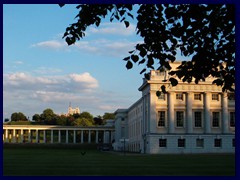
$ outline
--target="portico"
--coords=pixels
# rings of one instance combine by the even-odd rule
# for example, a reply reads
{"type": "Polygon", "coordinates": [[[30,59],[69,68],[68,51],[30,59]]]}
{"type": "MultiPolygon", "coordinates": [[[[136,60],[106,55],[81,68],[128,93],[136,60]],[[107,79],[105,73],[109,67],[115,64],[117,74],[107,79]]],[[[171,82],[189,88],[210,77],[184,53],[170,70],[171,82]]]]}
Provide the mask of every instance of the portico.
{"type": "Polygon", "coordinates": [[[35,125],[3,125],[3,142],[6,143],[63,143],[67,143],[65,144],[72,143],[74,144],[79,143],[111,143],[114,138],[114,127],[83,127],[61,126],[57,126],[35,125]]]}

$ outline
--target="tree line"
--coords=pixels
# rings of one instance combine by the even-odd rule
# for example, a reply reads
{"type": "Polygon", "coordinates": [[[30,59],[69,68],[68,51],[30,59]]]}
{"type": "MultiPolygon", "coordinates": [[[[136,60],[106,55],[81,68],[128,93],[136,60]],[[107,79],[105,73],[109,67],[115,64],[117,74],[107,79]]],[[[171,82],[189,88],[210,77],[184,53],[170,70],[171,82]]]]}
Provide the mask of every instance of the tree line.
{"type": "MultiPolygon", "coordinates": [[[[54,125],[73,126],[90,126],[103,125],[105,124],[107,119],[114,119],[115,117],[114,113],[104,113],[104,115],[95,117],[90,113],[85,111],[85,112],[75,114],[66,116],[67,115],[61,115],[55,114],[53,110],[49,108],[47,108],[40,114],[35,114],[32,116],[32,120],[31,124],[42,125],[54,125]]],[[[11,122],[24,122],[31,121],[21,112],[13,112],[11,116],[11,122]]],[[[5,119],[5,123],[9,121],[9,119],[5,119]]]]}

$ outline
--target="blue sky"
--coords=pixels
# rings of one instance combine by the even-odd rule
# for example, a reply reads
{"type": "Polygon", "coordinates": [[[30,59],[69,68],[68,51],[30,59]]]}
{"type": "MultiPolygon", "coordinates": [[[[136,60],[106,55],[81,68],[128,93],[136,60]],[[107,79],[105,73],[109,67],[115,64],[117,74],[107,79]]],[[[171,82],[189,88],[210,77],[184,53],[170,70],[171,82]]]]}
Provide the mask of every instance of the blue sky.
{"type": "Polygon", "coordinates": [[[130,21],[130,26],[126,30],[125,25],[116,22],[110,23],[108,18],[102,21],[100,27],[92,26],[87,29],[85,38],[71,46],[67,46],[62,36],[65,30],[68,25],[75,22],[74,18],[77,14],[77,10],[74,5],[67,5],[62,8],[54,4],[43,5],[5,4],[3,8],[3,106],[4,118],[10,118],[13,112],[22,112],[31,119],[35,113],[40,113],[47,108],[51,108],[56,113],[66,113],[70,101],[73,107],[79,107],[81,111],[87,111],[91,113],[95,116],[104,114],[104,112],[113,112],[119,108],[127,108],[140,98],[142,94],[138,90],[142,82],[142,75],[139,74],[143,67],[134,66],[133,70],[128,70],[124,67],[126,63],[122,59],[128,55],[128,51],[133,50],[135,44],[143,40],[136,33],[136,21],[130,21]]]}

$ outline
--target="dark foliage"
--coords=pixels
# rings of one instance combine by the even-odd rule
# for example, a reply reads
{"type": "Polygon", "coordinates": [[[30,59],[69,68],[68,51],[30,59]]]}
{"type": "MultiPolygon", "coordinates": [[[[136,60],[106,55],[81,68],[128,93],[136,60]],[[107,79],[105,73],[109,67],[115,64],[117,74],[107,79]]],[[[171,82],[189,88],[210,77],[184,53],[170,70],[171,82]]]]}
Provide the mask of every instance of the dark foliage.
{"type": "MultiPolygon", "coordinates": [[[[169,62],[174,62],[176,59],[177,50],[179,50],[183,56],[192,57],[188,62],[183,61],[181,65],[175,71],[170,71],[170,75],[176,76],[184,82],[190,82],[194,79],[195,83],[206,80],[204,79],[209,76],[216,78],[212,83],[222,86],[222,90],[234,91],[235,73],[235,6],[231,4],[181,4],[177,5],[163,4],[140,4],[136,17],[137,23],[136,34],[139,34],[145,42],[136,44],[135,49],[129,52],[129,56],[123,59],[126,63],[126,68],[131,69],[135,63],[142,64],[146,64],[140,74],[144,74],[144,78],[150,79],[147,70],[155,69],[154,64],[159,63],[158,71],[163,68],[171,70],[169,62]]],[[[133,5],[129,4],[125,5],[104,4],[100,5],[78,5],[79,12],[76,17],[76,22],[67,27],[63,37],[70,46],[85,36],[85,32],[90,25],[94,25],[99,26],[103,18],[110,14],[110,21],[116,20],[124,23],[127,29],[129,25],[129,18],[135,18],[132,14],[133,5]]],[[[168,80],[174,87],[179,83],[173,76],[168,80]]],[[[61,8],[65,4],[59,4],[61,8]]],[[[166,89],[160,88],[164,91],[166,89]]]]}

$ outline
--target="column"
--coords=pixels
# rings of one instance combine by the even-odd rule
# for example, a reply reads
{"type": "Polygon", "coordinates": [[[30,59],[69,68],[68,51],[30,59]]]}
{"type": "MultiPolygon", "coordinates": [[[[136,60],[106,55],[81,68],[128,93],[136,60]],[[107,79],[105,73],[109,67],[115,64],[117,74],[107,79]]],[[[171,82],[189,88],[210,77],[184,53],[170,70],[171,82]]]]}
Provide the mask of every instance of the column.
{"type": "Polygon", "coordinates": [[[189,92],[187,93],[186,94],[186,105],[187,109],[186,116],[186,123],[187,133],[189,134],[193,133],[193,124],[192,120],[193,122],[192,117],[192,94],[193,93],[189,92]]]}
{"type": "Polygon", "coordinates": [[[46,143],[46,130],[43,130],[43,143],[46,143]]]}
{"type": "MultiPolygon", "coordinates": [[[[156,91],[151,91],[149,95],[150,104],[149,105],[150,110],[148,111],[150,112],[149,119],[150,117],[149,122],[149,132],[155,132],[156,126],[156,122],[157,118],[156,120],[157,115],[156,108],[156,100],[157,96],[156,95],[156,91]]],[[[136,122],[133,122],[133,137],[136,137],[136,122]]]]}
{"type": "Polygon", "coordinates": [[[10,142],[15,143],[16,143],[16,131],[17,130],[13,129],[13,132],[12,141],[10,142]]]}
{"type": "Polygon", "coordinates": [[[103,134],[103,143],[106,143],[106,131],[104,129],[103,134]]]}
{"type": "Polygon", "coordinates": [[[20,132],[20,142],[23,143],[23,139],[24,137],[23,133],[23,129],[21,129],[20,132]]]}
{"type": "Polygon", "coordinates": [[[210,114],[210,92],[205,92],[204,95],[204,107],[205,105],[204,110],[204,120],[205,134],[207,134],[211,132],[211,128],[210,123],[211,125],[210,114]]]}
{"type": "Polygon", "coordinates": [[[222,132],[225,134],[229,132],[228,113],[228,98],[227,93],[222,93],[221,95],[222,99],[221,97],[222,107],[222,132]]]}
{"type": "Polygon", "coordinates": [[[89,129],[88,134],[88,143],[91,143],[91,131],[89,129]]]}
{"type": "Polygon", "coordinates": [[[6,139],[5,137],[5,142],[9,142],[8,133],[8,129],[4,130],[6,131],[5,135],[6,139]]]}
{"type": "Polygon", "coordinates": [[[68,143],[68,130],[66,130],[66,143],[68,143]]]}
{"type": "Polygon", "coordinates": [[[96,135],[95,142],[98,143],[98,130],[96,130],[96,135]]]}
{"type": "Polygon", "coordinates": [[[173,98],[174,94],[175,93],[169,92],[168,95],[168,132],[170,133],[174,133],[174,96],[173,98]]]}
{"type": "Polygon", "coordinates": [[[58,133],[58,143],[61,143],[61,130],[59,130],[58,133]]]}
{"type": "Polygon", "coordinates": [[[76,130],[73,130],[73,142],[75,145],[76,141],[76,130]]]}
{"type": "Polygon", "coordinates": [[[81,130],[81,143],[83,143],[83,130],[81,130]]]}
{"type": "Polygon", "coordinates": [[[5,141],[5,134],[6,130],[3,129],[3,144],[5,141]]]}
{"type": "Polygon", "coordinates": [[[31,141],[31,130],[29,128],[28,133],[28,143],[32,142],[31,141]]]}
{"type": "Polygon", "coordinates": [[[51,143],[53,143],[53,130],[51,130],[51,143]]]}
{"type": "Polygon", "coordinates": [[[38,134],[38,130],[36,128],[36,143],[39,143],[38,134]]]}

